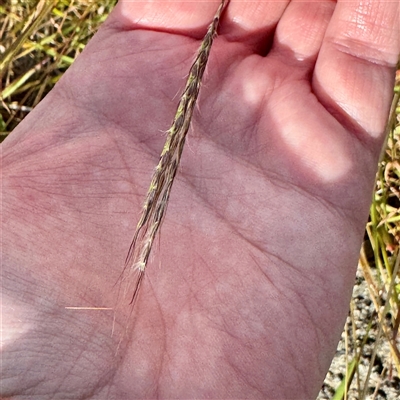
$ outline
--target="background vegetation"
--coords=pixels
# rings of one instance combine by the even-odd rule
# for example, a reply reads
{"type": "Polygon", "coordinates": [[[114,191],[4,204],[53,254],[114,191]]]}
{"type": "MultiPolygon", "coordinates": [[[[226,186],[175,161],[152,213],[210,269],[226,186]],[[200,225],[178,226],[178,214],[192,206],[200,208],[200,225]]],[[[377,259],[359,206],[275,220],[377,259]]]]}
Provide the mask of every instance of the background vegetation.
{"type": "MultiPolygon", "coordinates": [[[[400,397],[400,355],[398,333],[400,322],[400,281],[399,277],[400,205],[400,72],[398,69],[394,93],[394,100],[388,120],[388,136],[387,145],[378,169],[376,186],[372,201],[369,221],[366,227],[365,241],[361,250],[359,266],[353,298],[349,308],[349,316],[338,349],[338,354],[332,365],[339,373],[331,372],[332,376],[327,378],[321,398],[391,398],[383,389],[385,385],[392,388],[400,397]],[[331,378],[335,373],[339,380],[331,378]]],[[[7,0],[0,3],[0,140],[4,139],[50,90],[82,50],[112,9],[117,0],[7,0]]]]}

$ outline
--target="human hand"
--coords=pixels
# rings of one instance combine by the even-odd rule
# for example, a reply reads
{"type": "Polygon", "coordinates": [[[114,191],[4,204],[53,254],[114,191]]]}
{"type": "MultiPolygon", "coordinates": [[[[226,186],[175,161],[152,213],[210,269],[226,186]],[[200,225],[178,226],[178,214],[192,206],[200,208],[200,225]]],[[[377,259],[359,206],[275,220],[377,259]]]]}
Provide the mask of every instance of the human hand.
{"type": "Polygon", "coordinates": [[[132,315],[129,303],[115,314],[109,310],[68,310],[67,306],[114,307],[118,292],[116,287],[147,188],[164,141],[162,132],[169,128],[188,69],[218,2],[120,2],[112,15],[56,87],[3,144],[3,205],[2,316],[3,332],[1,388],[3,397],[128,399],[139,398],[229,398],[310,399],[316,395],[327,370],[344,323],[364,227],[391,94],[393,73],[399,50],[399,2],[338,1],[298,2],[237,2],[231,0],[214,47],[163,227],[132,315]],[[128,337],[116,354],[128,318],[132,318],[128,337]]]}

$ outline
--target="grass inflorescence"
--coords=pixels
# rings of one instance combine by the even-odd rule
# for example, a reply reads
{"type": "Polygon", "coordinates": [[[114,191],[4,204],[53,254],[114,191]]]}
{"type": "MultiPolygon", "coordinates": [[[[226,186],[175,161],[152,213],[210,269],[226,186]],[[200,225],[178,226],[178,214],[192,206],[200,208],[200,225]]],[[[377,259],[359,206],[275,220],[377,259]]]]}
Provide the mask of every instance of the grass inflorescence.
{"type": "Polygon", "coordinates": [[[203,76],[222,13],[230,0],[222,0],[202,42],[195,60],[190,69],[185,88],[181,96],[174,119],[170,128],[167,132],[167,138],[151,181],[144,204],[142,214],[137,226],[126,261],[123,280],[127,283],[127,288],[131,287],[131,272],[138,272],[132,292],[132,303],[138,293],[155,237],[161,226],[167,207],[171,190],[180,161],[187,133],[189,129],[195,105],[199,94],[203,76]]]}

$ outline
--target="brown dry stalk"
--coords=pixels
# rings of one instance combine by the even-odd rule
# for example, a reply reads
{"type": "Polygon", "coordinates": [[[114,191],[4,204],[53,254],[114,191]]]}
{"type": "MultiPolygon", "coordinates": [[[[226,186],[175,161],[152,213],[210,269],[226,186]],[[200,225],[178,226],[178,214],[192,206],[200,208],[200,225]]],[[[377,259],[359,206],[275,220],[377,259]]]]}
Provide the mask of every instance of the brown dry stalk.
{"type": "Polygon", "coordinates": [[[186,137],[191,121],[194,108],[198,97],[203,75],[206,67],[213,41],[216,35],[220,19],[224,10],[228,4],[230,0],[222,0],[202,42],[196,58],[190,69],[185,88],[180,100],[172,125],[167,132],[168,135],[157,166],[153,174],[151,182],[143,207],[141,217],[138,223],[126,260],[122,278],[126,285],[124,292],[124,297],[132,293],[130,303],[134,302],[138,294],[139,290],[149,258],[154,240],[164,218],[172,186],[180,161],[186,137]],[[137,273],[135,280],[131,278],[133,272],[137,273]]]}

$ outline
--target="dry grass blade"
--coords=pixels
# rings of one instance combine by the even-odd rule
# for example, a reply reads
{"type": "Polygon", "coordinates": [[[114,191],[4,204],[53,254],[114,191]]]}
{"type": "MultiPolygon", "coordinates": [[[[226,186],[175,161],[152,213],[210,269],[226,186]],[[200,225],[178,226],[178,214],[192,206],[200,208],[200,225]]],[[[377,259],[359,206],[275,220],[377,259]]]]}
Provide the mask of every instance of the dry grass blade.
{"type": "Polygon", "coordinates": [[[42,3],[37,14],[33,19],[30,24],[26,26],[26,27],[15,42],[8,49],[5,53],[0,60],[0,75],[10,62],[14,58],[26,39],[28,37],[35,31],[42,20],[51,10],[56,4],[56,0],[45,0],[47,1],[42,1],[42,3]]]}
{"type": "Polygon", "coordinates": [[[63,74],[82,51],[89,40],[104,21],[114,6],[117,0],[103,0],[96,2],[89,0],[32,0],[16,1],[0,2],[0,143],[12,131],[55,85],[63,74]]]}
{"type": "Polygon", "coordinates": [[[182,95],[171,128],[167,131],[168,135],[157,166],[153,175],[144,204],[141,217],[139,221],[127,256],[124,270],[121,278],[125,283],[124,296],[131,296],[130,302],[133,303],[139,292],[139,288],[144,276],[144,272],[148,262],[154,240],[164,218],[172,186],[180,161],[187,134],[196,102],[214,38],[215,38],[221,16],[229,0],[223,0],[220,5],[212,21],[202,42],[196,58],[190,69],[185,89],[182,95]],[[138,274],[132,283],[131,275],[133,271],[138,274]]]}

